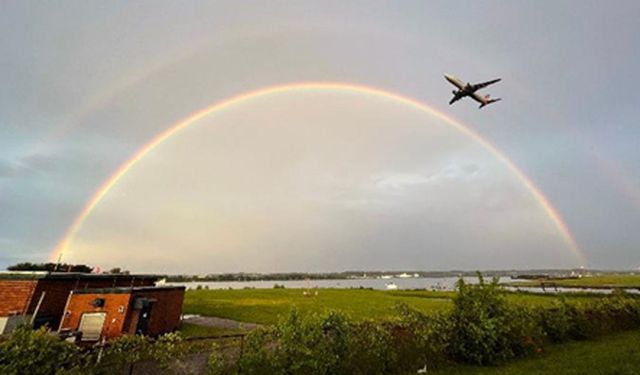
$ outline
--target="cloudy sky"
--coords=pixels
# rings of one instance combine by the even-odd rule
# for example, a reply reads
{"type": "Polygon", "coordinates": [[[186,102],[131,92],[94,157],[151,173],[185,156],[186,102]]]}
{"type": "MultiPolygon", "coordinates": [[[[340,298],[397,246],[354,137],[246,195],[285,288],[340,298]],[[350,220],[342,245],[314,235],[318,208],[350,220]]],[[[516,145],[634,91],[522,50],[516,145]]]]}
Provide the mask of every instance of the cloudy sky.
{"type": "Polygon", "coordinates": [[[63,242],[63,261],[161,272],[320,271],[355,269],[468,269],[589,266],[627,269],[640,267],[640,91],[640,24],[640,4],[618,0],[614,5],[594,1],[468,2],[283,1],[229,2],[51,2],[5,1],[0,4],[0,268],[21,261],[46,261],[63,242]],[[241,101],[199,119],[154,147],[122,175],[81,221],[76,220],[102,185],[145,144],[189,115],[230,98],[269,87],[305,82],[327,82],[376,88],[385,94],[373,94],[365,89],[286,90],[241,101]],[[466,99],[448,107],[452,88],[442,76],[449,72],[471,82],[503,77],[503,82],[484,90],[504,100],[478,111],[476,103],[466,99]],[[484,142],[451,124],[444,114],[480,135],[484,142]],[[395,95],[420,102],[442,115],[422,110],[395,95]]]}

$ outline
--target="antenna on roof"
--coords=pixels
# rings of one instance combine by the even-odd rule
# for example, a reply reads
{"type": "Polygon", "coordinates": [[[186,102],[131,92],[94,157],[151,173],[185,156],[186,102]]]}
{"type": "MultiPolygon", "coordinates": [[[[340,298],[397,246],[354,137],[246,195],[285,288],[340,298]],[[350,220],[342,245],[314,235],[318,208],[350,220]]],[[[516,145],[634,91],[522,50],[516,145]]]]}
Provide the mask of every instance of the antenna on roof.
{"type": "Polygon", "coordinates": [[[61,251],[58,256],[56,264],[54,268],[54,272],[57,272],[61,263],[61,261],[63,254],[61,251]]]}

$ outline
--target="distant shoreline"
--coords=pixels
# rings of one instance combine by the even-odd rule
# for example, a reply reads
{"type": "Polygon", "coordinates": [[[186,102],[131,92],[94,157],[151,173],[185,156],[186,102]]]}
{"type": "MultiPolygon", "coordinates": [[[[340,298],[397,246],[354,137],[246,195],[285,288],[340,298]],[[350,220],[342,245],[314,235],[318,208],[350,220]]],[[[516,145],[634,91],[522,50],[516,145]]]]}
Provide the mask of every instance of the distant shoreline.
{"type": "MultiPolygon", "coordinates": [[[[464,271],[460,270],[440,271],[429,271],[401,270],[399,271],[355,271],[333,272],[313,272],[253,273],[227,273],[199,275],[164,275],[168,282],[182,282],[245,281],[282,281],[305,280],[332,280],[409,278],[433,278],[456,277],[476,277],[478,271],[464,271]]],[[[521,279],[536,280],[541,278],[550,279],[567,279],[593,275],[610,274],[633,275],[633,271],[588,270],[584,269],[532,269],[530,270],[489,270],[479,271],[485,277],[510,277],[514,279],[521,279]]]]}

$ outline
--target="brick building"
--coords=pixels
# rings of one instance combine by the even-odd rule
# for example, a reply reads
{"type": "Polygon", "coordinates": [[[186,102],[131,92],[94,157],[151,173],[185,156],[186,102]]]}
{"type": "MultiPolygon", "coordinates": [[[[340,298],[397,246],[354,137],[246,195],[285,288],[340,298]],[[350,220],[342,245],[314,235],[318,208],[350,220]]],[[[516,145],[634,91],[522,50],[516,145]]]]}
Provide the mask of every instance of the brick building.
{"type": "MultiPolygon", "coordinates": [[[[178,327],[180,313],[178,313],[178,323],[175,323],[175,310],[181,311],[184,288],[154,288],[158,277],[150,275],[123,275],[71,273],[27,272],[0,273],[0,334],[7,332],[21,322],[31,322],[36,327],[46,325],[54,330],[60,327],[62,318],[66,311],[65,305],[73,303],[77,311],[85,311],[87,308],[79,308],[78,301],[82,300],[81,295],[89,295],[98,289],[104,292],[110,290],[103,299],[105,303],[103,307],[108,308],[117,302],[125,302],[124,308],[131,316],[127,327],[142,332],[137,323],[133,324],[137,310],[128,305],[135,303],[143,303],[145,296],[149,295],[147,303],[155,314],[147,313],[152,319],[145,318],[149,327],[145,330],[150,334],[164,333],[178,327]],[[162,316],[164,308],[168,309],[171,319],[164,321],[157,316],[162,316]],[[172,307],[166,306],[165,300],[171,300],[172,307]],[[121,294],[122,301],[114,296],[121,294]],[[128,290],[124,294],[121,290],[128,290]]],[[[115,328],[109,328],[108,332],[111,338],[115,328]]]]}
{"type": "Polygon", "coordinates": [[[176,330],[179,326],[185,289],[184,287],[130,287],[123,288],[88,289],[72,291],[68,298],[64,316],[60,325],[60,331],[82,332],[82,341],[95,341],[101,338],[110,339],[125,334],[141,334],[155,336],[176,330]]]}

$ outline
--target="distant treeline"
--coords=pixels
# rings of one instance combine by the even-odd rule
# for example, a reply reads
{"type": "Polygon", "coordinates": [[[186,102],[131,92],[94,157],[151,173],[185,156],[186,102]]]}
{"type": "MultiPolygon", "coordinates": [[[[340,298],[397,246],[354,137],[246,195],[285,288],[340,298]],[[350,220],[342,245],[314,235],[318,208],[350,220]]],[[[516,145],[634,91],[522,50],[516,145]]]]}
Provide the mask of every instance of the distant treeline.
{"type": "MultiPolygon", "coordinates": [[[[93,273],[91,272],[102,273],[102,271],[91,266],[83,264],[51,263],[53,262],[43,263],[39,263],[23,262],[7,267],[7,271],[35,271],[58,272],[93,273]]],[[[104,273],[115,274],[129,274],[129,271],[121,269],[120,267],[116,267],[104,272],[104,273]]]]}
{"type": "Polygon", "coordinates": [[[70,264],[64,263],[60,264],[54,263],[37,263],[23,262],[7,267],[7,270],[12,271],[37,271],[60,272],[68,272],[91,273],[93,268],[87,265],[81,264],[70,264]]]}
{"type": "MultiPolygon", "coordinates": [[[[384,276],[398,276],[404,274],[414,277],[427,277],[432,278],[455,277],[472,277],[476,275],[476,271],[472,271],[451,270],[449,271],[351,271],[316,273],[293,272],[283,273],[227,273],[200,275],[166,275],[167,281],[172,282],[220,281],[276,281],[299,280],[325,280],[330,279],[337,280],[344,279],[377,278],[384,276]]],[[[587,272],[584,270],[531,270],[525,271],[504,270],[500,271],[483,271],[483,274],[492,277],[505,277],[510,276],[514,278],[527,278],[528,275],[539,275],[543,274],[547,277],[561,277],[572,272],[587,272]]]]}

